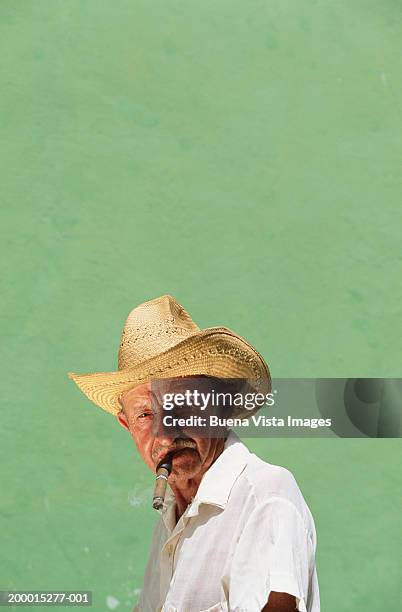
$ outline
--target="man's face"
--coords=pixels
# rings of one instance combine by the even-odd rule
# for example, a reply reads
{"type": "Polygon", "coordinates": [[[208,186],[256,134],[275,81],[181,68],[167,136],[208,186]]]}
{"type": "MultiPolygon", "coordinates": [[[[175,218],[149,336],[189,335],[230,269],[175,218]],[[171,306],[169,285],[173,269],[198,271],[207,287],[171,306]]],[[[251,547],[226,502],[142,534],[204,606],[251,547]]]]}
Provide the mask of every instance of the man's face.
{"type": "Polygon", "coordinates": [[[185,435],[178,437],[170,437],[164,433],[158,432],[154,422],[154,418],[160,418],[161,407],[156,408],[160,413],[155,415],[155,403],[151,401],[151,383],[145,383],[122,394],[121,400],[122,410],[118,416],[120,423],[128,429],[134,441],[141,456],[150,469],[154,472],[161,459],[169,452],[176,449],[181,449],[173,456],[172,471],[168,481],[173,483],[182,479],[186,480],[203,475],[210,466],[216,457],[218,447],[222,448],[222,439],[218,438],[192,437],[185,435]]]}

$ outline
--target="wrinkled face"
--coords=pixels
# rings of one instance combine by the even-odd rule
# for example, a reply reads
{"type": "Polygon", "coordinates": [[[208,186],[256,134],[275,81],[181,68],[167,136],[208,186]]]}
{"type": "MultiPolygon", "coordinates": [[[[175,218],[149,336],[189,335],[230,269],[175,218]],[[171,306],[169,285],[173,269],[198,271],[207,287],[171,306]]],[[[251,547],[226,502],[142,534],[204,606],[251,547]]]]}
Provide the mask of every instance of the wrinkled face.
{"type": "Polygon", "coordinates": [[[141,456],[150,469],[155,472],[158,464],[167,453],[173,450],[178,449],[173,458],[172,467],[172,472],[169,478],[170,483],[183,479],[187,480],[196,477],[202,476],[210,466],[216,457],[219,449],[223,449],[223,441],[219,438],[191,437],[184,434],[177,437],[170,437],[164,433],[155,432],[154,419],[160,417],[161,407],[156,408],[160,413],[155,413],[155,406],[151,399],[151,383],[145,383],[122,394],[121,400],[122,410],[118,416],[120,423],[128,429],[134,441],[141,456]]]}

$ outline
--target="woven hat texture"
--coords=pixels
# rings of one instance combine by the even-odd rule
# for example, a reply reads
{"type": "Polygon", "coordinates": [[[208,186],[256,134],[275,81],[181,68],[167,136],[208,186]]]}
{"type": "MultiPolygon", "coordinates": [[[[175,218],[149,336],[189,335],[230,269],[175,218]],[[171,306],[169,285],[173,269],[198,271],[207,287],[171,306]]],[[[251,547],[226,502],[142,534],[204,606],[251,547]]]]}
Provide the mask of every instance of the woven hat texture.
{"type": "Polygon", "coordinates": [[[70,371],[69,376],[92,402],[113,415],[117,415],[121,408],[119,397],[122,392],[154,379],[201,375],[222,378],[237,378],[252,379],[255,383],[255,390],[271,391],[271,380],[268,366],[260,354],[243,338],[226,327],[199,328],[184,308],[171,295],[164,295],[137,306],[130,312],[124,325],[118,353],[118,367],[117,371],[79,374],[70,371]]]}

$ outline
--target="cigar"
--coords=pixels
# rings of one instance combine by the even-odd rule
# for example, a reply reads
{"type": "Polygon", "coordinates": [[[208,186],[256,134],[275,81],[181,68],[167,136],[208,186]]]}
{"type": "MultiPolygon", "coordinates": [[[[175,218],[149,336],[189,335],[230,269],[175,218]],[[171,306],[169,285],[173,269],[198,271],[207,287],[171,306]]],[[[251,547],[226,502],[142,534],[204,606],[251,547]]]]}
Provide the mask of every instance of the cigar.
{"type": "Polygon", "coordinates": [[[156,471],[156,475],[153,499],[153,503],[152,504],[154,509],[159,510],[163,508],[165,496],[167,485],[168,477],[171,472],[172,468],[172,459],[175,452],[171,452],[166,455],[158,465],[156,471]]]}

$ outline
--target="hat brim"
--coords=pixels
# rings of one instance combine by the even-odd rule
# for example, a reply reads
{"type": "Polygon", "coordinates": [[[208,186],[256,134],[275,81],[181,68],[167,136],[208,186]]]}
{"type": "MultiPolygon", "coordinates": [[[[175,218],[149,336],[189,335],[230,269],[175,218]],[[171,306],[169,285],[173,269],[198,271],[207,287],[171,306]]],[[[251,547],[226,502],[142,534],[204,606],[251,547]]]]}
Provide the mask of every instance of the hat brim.
{"type": "Polygon", "coordinates": [[[271,388],[271,379],[269,369],[264,359],[245,339],[225,327],[212,327],[199,331],[162,353],[133,367],[112,372],[104,372],[88,374],[77,374],[69,371],[68,376],[75,382],[83,393],[95,404],[104,410],[116,416],[122,410],[118,398],[122,392],[154,379],[191,375],[204,375],[222,378],[241,378],[254,380],[257,388],[264,386],[269,392],[271,388]]]}

